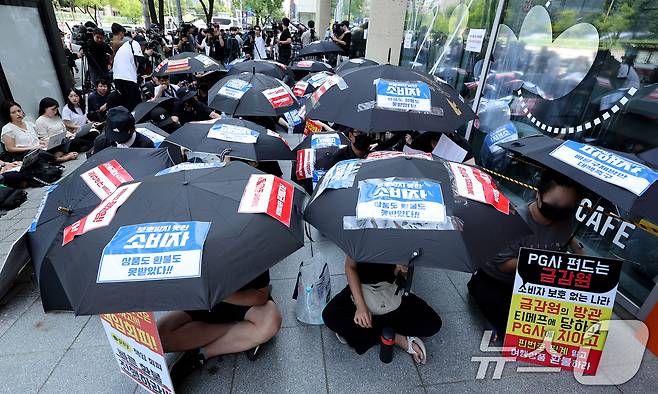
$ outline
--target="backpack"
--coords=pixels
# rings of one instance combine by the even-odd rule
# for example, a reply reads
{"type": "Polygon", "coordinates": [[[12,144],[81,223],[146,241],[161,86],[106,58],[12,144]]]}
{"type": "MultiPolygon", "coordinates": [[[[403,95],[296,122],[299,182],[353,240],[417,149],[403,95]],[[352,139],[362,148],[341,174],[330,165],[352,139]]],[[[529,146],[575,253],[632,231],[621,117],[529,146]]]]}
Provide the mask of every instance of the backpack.
{"type": "Polygon", "coordinates": [[[24,190],[19,190],[4,186],[0,186],[0,210],[8,211],[16,208],[27,200],[27,194],[24,190]]]}
{"type": "Polygon", "coordinates": [[[41,161],[33,167],[24,172],[27,179],[30,187],[41,187],[50,185],[60,179],[63,173],[63,166],[41,161]]]}

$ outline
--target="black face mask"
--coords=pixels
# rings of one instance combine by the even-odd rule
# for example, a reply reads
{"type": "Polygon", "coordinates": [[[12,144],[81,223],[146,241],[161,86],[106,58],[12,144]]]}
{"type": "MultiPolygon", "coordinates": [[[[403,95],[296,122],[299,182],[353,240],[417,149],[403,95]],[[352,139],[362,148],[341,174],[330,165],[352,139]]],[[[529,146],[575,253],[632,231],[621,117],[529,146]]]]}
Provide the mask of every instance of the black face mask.
{"type": "Polygon", "coordinates": [[[561,207],[548,203],[547,203],[540,198],[541,205],[537,204],[539,211],[543,216],[552,221],[561,221],[569,218],[574,215],[575,208],[565,207],[561,207]]]}

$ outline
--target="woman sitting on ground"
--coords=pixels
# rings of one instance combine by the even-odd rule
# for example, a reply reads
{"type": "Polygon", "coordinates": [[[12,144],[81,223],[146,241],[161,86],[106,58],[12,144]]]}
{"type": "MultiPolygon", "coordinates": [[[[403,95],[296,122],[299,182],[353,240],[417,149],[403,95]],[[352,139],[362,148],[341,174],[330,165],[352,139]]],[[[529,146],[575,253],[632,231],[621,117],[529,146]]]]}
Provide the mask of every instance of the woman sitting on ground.
{"type": "Polygon", "coordinates": [[[390,287],[390,295],[397,291],[396,279],[400,276],[405,277],[408,266],[388,264],[358,263],[346,255],[345,268],[348,285],[330,301],[323,311],[323,320],[327,327],[334,331],[341,342],[350,345],[358,354],[362,354],[379,342],[384,328],[391,328],[395,333],[395,344],[412,355],[417,363],[425,363],[427,359],[426,347],[419,337],[429,337],[437,334],[443,324],[440,317],[425,301],[413,294],[403,296],[403,289],[383,302],[378,299],[375,288],[390,287]]]}
{"type": "Polygon", "coordinates": [[[68,93],[65,105],[62,111],[62,118],[67,129],[72,133],[77,133],[80,127],[84,126],[88,121],[85,109],[85,104],[83,99],[82,92],[75,88],[72,88],[68,93]]]}
{"type": "Polygon", "coordinates": [[[51,150],[55,157],[59,158],[63,161],[72,160],[76,159],[78,155],[76,152],[69,152],[71,149],[71,141],[75,136],[75,134],[67,131],[59,113],[59,104],[54,98],[46,97],[40,101],[38,113],[39,115],[35,123],[35,130],[41,143],[47,145],[50,138],[66,132],[66,136],[67,140],[61,145],[57,146],[51,150]]]}
{"type": "Polygon", "coordinates": [[[44,144],[40,142],[37,134],[34,128],[34,124],[25,120],[25,114],[18,103],[11,101],[4,101],[0,107],[0,117],[10,121],[2,127],[1,138],[3,144],[6,150],[13,160],[22,160],[25,155],[33,150],[43,148],[44,144]]]}

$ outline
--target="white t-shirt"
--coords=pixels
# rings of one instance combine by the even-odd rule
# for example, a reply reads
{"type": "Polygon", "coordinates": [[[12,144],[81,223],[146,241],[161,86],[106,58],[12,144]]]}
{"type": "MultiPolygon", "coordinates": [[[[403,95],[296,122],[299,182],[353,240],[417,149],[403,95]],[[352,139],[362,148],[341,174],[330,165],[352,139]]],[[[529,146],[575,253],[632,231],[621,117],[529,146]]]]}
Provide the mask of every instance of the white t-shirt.
{"type": "Polygon", "coordinates": [[[254,49],[253,54],[254,59],[259,60],[264,60],[268,57],[267,56],[265,45],[265,41],[262,36],[257,36],[255,39],[254,49]]]}
{"type": "Polygon", "coordinates": [[[39,139],[46,141],[51,137],[66,131],[66,128],[61,117],[48,117],[43,115],[36,119],[35,126],[35,130],[37,134],[39,139]]]}
{"type": "Polygon", "coordinates": [[[62,120],[67,121],[71,121],[75,126],[80,127],[84,126],[87,122],[87,117],[81,108],[77,107],[75,108],[75,112],[70,110],[69,106],[64,104],[62,111],[62,120]]]}
{"type": "Polygon", "coordinates": [[[6,144],[6,138],[8,137],[13,138],[15,142],[15,146],[19,148],[25,148],[34,146],[40,143],[36,132],[32,123],[24,120],[27,130],[23,129],[17,126],[12,123],[8,123],[2,127],[1,136],[2,142],[6,144]]]}
{"type": "MultiPolygon", "coordinates": [[[[176,93],[177,92],[179,88],[178,86],[174,84],[170,84],[168,89],[164,91],[161,97],[169,97],[176,98],[175,92],[176,93]]],[[[154,91],[154,97],[158,97],[159,92],[163,89],[162,85],[156,85],[154,91]]]]}
{"type": "Polygon", "coordinates": [[[113,71],[113,78],[122,80],[131,81],[137,84],[137,65],[134,56],[143,56],[140,44],[134,40],[132,40],[124,43],[117,51],[114,58],[113,71]],[[132,46],[132,52],[131,49],[131,44],[132,46]]]}

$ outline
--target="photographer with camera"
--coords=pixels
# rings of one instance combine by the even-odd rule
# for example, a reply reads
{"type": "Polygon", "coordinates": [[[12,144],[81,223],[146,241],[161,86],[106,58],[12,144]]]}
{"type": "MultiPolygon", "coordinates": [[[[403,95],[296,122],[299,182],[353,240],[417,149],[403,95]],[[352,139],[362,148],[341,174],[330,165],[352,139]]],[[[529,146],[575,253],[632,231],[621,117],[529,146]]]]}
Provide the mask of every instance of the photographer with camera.
{"type": "Polygon", "coordinates": [[[335,26],[334,27],[334,31],[331,38],[333,42],[340,46],[343,51],[340,58],[341,62],[346,61],[349,57],[350,53],[351,37],[351,33],[349,27],[349,22],[345,20],[335,26]]]}
{"type": "Polygon", "coordinates": [[[215,28],[209,28],[204,31],[205,36],[201,43],[201,48],[207,56],[212,58],[218,61],[223,63],[224,49],[225,44],[223,39],[218,33],[215,28]]]}
{"type": "Polygon", "coordinates": [[[110,46],[105,41],[104,30],[97,28],[92,31],[93,38],[87,41],[85,45],[82,47],[81,52],[87,58],[87,67],[92,85],[96,85],[97,82],[102,79],[110,79],[108,74],[110,66],[110,62],[113,52],[110,46]]]}

